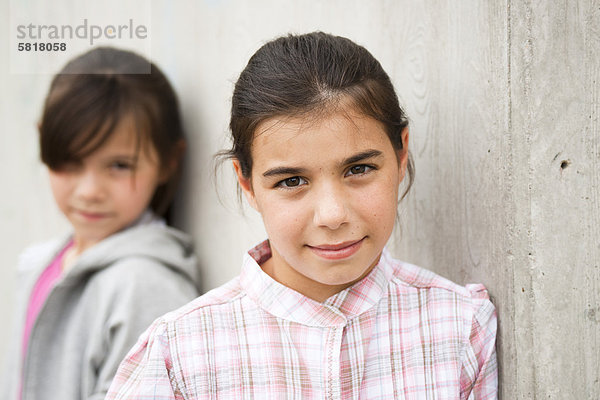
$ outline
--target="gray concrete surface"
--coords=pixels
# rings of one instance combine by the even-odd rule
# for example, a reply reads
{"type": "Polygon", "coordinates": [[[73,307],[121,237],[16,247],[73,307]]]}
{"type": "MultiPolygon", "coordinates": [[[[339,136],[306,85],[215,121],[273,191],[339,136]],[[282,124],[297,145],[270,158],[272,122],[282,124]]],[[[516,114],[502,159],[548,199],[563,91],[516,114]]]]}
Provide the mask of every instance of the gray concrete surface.
{"type": "MultiPolygon", "coordinates": [[[[225,166],[213,182],[211,154],[224,147],[232,85],[248,58],[264,41],[284,33],[321,30],[350,37],[370,49],[388,71],[411,118],[411,149],[416,160],[417,178],[412,192],[402,206],[401,230],[395,232],[392,248],[395,255],[433,270],[460,283],[481,282],[487,286],[498,309],[500,325],[498,343],[502,399],[600,399],[600,122],[600,1],[585,0],[557,3],[546,1],[363,1],[321,0],[293,1],[152,1],[152,58],[163,68],[179,92],[190,143],[183,189],[179,192],[177,224],[195,237],[207,290],[237,275],[243,251],[265,237],[259,218],[248,208],[239,213],[231,171],[225,166]]],[[[11,317],[14,265],[19,253],[27,244],[68,229],[52,202],[43,167],[39,166],[35,127],[50,76],[10,74],[7,60],[0,57],[0,105],[1,215],[0,248],[0,318],[4,321],[11,317]]],[[[27,3],[40,15],[68,14],[70,3],[36,1],[27,3]]],[[[4,27],[9,14],[9,1],[1,0],[0,16],[4,27]]],[[[0,358],[6,346],[7,329],[0,329],[0,358]]],[[[7,52],[9,31],[0,30],[2,50],[7,52]]]]}
{"type": "Polygon", "coordinates": [[[499,353],[501,364],[501,393],[503,399],[600,399],[600,319],[597,314],[600,306],[598,163],[600,157],[598,120],[599,116],[600,26],[600,2],[572,2],[560,5],[548,2],[490,2],[445,8],[437,3],[424,13],[432,16],[436,29],[424,29],[432,35],[427,48],[437,48],[425,57],[428,68],[422,75],[429,80],[421,111],[415,117],[415,125],[426,124],[416,135],[418,176],[415,194],[408,204],[407,229],[402,247],[409,258],[428,265],[459,282],[476,281],[486,282],[500,313],[499,353]]]}

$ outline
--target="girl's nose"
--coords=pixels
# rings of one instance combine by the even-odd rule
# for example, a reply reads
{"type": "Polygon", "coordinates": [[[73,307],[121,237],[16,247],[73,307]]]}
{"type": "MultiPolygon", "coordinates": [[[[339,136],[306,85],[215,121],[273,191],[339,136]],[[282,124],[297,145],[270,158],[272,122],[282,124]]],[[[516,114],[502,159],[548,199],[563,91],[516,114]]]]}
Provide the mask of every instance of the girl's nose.
{"type": "Polygon", "coordinates": [[[96,202],[102,200],[103,195],[103,191],[101,179],[94,171],[83,171],[79,177],[77,184],[76,191],[76,196],[80,199],[87,202],[96,202]]]}
{"type": "Polygon", "coordinates": [[[332,187],[329,187],[315,193],[315,200],[316,204],[314,216],[314,221],[317,226],[326,227],[333,230],[338,228],[348,222],[348,212],[346,203],[346,199],[343,192],[332,187]]]}

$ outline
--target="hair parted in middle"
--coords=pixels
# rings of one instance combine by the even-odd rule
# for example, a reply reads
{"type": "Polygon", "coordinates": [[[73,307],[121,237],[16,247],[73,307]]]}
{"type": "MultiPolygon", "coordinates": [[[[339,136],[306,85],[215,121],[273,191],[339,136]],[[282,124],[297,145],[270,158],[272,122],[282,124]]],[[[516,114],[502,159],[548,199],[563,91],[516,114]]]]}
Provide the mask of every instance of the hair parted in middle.
{"type": "MultiPolygon", "coordinates": [[[[403,150],[402,132],[408,125],[408,120],[399,103],[396,93],[389,77],[380,64],[367,49],[346,38],[320,32],[283,36],[266,43],[252,56],[236,82],[232,99],[230,127],[232,138],[232,148],[219,155],[239,161],[242,174],[250,178],[252,167],[251,148],[257,126],[272,117],[305,117],[317,119],[340,104],[349,105],[357,111],[382,123],[389,139],[397,151],[403,150]]],[[[409,152],[407,165],[408,183],[402,198],[408,193],[414,179],[414,165],[409,152]]]]}

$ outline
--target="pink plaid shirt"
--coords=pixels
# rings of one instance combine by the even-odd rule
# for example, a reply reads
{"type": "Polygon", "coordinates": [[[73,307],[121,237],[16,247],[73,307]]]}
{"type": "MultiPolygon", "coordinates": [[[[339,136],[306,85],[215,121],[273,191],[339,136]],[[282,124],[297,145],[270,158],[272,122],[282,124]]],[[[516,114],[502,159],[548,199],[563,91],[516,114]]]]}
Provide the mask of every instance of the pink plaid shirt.
{"type": "Polygon", "coordinates": [[[497,399],[497,371],[495,347],[496,325],[495,310],[483,285],[459,286],[427,270],[393,259],[385,250],[377,267],[363,280],[320,304],[275,281],[262,271],[259,265],[271,256],[268,242],[263,242],[246,255],[240,276],[158,320],[145,332],[120,366],[106,399],[146,400],[151,399],[404,399],[497,399]]]}

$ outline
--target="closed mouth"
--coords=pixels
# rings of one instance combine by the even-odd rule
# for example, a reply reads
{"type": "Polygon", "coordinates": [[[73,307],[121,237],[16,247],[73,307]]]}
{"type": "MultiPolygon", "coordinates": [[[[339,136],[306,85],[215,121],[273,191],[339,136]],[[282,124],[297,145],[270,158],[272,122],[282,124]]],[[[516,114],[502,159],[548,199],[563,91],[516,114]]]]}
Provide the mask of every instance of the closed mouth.
{"type": "Polygon", "coordinates": [[[75,212],[81,216],[86,219],[92,220],[96,220],[104,218],[109,216],[110,214],[106,212],[97,212],[87,211],[76,209],[75,212]]]}
{"type": "Polygon", "coordinates": [[[349,241],[336,244],[322,244],[313,246],[307,245],[314,253],[323,258],[334,260],[344,259],[349,257],[356,253],[360,248],[363,242],[366,237],[364,237],[359,240],[349,241]]]}

